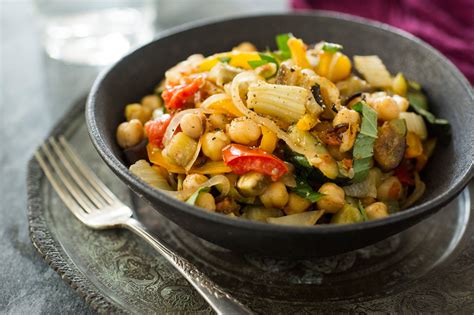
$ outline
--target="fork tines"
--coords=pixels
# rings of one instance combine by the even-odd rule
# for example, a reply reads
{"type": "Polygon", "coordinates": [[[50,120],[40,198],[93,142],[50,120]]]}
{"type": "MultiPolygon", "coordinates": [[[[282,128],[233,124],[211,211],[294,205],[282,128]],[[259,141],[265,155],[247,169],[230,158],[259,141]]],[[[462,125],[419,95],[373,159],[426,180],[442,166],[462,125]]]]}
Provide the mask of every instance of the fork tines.
{"type": "Polygon", "coordinates": [[[79,158],[65,138],[60,136],[59,141],[52,137],[40,146],[34,155],[51,184],[65,204],[71,209],[76,216],[82,221],[84,212],[90,213],[101,208],[114,204],[118,200],[113,194],[97,177],[90,168],[85,165],[79,158]]]}

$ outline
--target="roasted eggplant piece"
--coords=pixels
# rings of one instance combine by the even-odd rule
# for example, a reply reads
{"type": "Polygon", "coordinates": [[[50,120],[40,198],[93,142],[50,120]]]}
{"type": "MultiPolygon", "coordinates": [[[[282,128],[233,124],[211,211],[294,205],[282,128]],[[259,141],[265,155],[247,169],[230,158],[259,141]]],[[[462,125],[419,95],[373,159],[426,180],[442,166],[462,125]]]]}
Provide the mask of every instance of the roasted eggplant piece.
{"type": "Polygon", "coordinates": [[[389,171],[397,167],[403,159],[406,147],[406,141],[405,139],[407,131],[405,121],[401,119],[394,119],[383,124],[378,131],[378,136],[374,144],[374,156],[375,160],[383,171],[389,171]]]}

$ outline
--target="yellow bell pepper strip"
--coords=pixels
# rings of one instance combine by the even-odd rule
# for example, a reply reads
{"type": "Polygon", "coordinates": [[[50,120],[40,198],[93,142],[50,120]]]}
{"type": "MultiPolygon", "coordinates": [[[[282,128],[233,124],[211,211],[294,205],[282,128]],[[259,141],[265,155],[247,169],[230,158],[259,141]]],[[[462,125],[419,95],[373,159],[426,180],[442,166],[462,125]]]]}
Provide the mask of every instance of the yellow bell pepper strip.
{"type": "Polygon", "coordinates": [[[421,140],[419,136],[412,132],[408,132],[406,136],[406,142],[407,148],[405,152],[405,158],[409,159],[411,158],[415,158],[419,156],[423,153],[423,146],[421,140]]]}
{"type": "Polygon", "coordinates": [[[259,148],[266,151],[266,152],[271,153],[275,150],[278,140],[278,138],[275,133],[270,130],[264,126],[261,127],[262,133],[262,137],[259,148]]]}
{"type": "Polygon", "coordinates": [[[339,52],[334,52],[336,53],[321,50],[318,54],[318,63],[315,68],[315,72],[319,75],[325,77],[334,82],[336,82],[346,78],[350,75],[352,67],[350,59],[345,55],[339,52]]]}
{"type": "Polygon", "coordinates": [[[154,164],[165,169],[170,173],[185,174],[189,173],[206,174],[218,174],[229,173],[232,171],[230,167],[226,166],[223,161],[210,161],[206,162],[203,166],[191,169],[187,172],[184,168],[173,164],[169,162],[163,157],[161,149],[155,145],[150,142],[147,146],[148,159],[154,164]]]}
{"type": "Polygon", "coordinates": [[[314,127],[318,122],[319,120],[312,115],[310,114],[306,114],[297,122],[296,126],[297,128],[303,131],[307,131],[314,127]]]}
{"type": "MultiPolygon", "coordinates": [[[[238,117],[244,116],[235,106],[230,96],[226,95],[222,97],[220,96],[223,94],[219,94],[219,97],[215,97],[217,101],[212,101],[207,107],[207,108],[215,110],[221,112],[229,114],[233,116],[238,117]]],[[[213,96],[210,97],[214,97],[214,94],[213,96]]]]}
{"type": "Polygon", "coordinates": [[[259,60],[261,59],[258,52],[246,52],[235,51],[231,52],[220,53],[210,56],[206,58],[199,64],[198,68],[199,72],[203,72],[208,71],[214,67],[219,61],[223,59],[228,60],[228,64],[231,66],[241,68],[248,70],[252,69],[248,62],[254,60],[259,60]]]}
{"type": "Polygon", "coordinates": [[[296,65],[301,67],[304,68],[310,68],[311,66],[306,56],[306,47],[302,40],[301,39],[293,38],[289,38],[287,43],[291,53],[292,59],[296,65]]]}

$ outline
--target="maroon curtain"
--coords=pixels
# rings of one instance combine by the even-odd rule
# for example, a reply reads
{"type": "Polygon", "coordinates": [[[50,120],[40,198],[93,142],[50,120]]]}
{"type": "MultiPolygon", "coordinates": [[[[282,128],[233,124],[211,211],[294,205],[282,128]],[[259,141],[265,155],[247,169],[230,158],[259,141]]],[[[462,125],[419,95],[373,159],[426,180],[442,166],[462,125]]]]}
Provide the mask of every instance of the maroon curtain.
{"type": "Polygon", "coordinates": [[[473,85],[474,83],[474,0],[362,0],[290,0],[294,9],[316,9],[336,11],[360,16],[389,24],[409,32],[421,38],[439,50],[453,62],[464,74],[473,85]]]}

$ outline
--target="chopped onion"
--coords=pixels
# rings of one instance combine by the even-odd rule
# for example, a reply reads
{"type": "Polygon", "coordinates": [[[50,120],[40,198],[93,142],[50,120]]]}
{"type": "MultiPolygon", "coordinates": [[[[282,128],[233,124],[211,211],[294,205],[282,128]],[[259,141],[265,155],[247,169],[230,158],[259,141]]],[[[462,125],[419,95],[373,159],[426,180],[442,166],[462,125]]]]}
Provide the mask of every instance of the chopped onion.
{"type": "Polygon", "coordinates": [[[227,177],[223,175],[216,175],[211,178],[205,182],[193,188],[186,189],[179,191],[165,191],[170,195],[178,199],[183,201],[187,200],[190,196],[198,190],[204,187],[210,187],[218,185],[222,185],[220,187],[221,195],[224,196],[228,194],[230,190],[230,183],[227,177]]]}
{"type": "Polygon", "coordinates": [[[424,194],[426,187],[425,183],[421,180],[418,174],[418,172],[415,172],[415,188],[412,194],[404,201],[402,205],[402,209],[406,209],[412,205],[424,194]]]}
{"type": "Polygon", "coordinates": [[[407,129],[410,132],[412,132],[419,136],[421,140],[426,140],[426,139],[428,135],[426,125],[422,117],[422,116],[412,112],[402,112],[398,115],[400,119],[404,119],[406,123],[407,129]]]}
{"type": "Polygon", "coordinates": [[[270,217],[265,220],[269,223],[284,225],[299,226],[310,226],[315,225],[319,218],[324,214],[324,210],[318,210],[314,211],[310,211],[279,217],[270,217]]]}
{"type": "Polygon", "coordinates": [[[199,155],[201,149],[202,143],[202,137],[200,137],[194,153],[192,158],[188,164],[184,167],[187,173],[190,170],[197,159],[199,155]]]}

